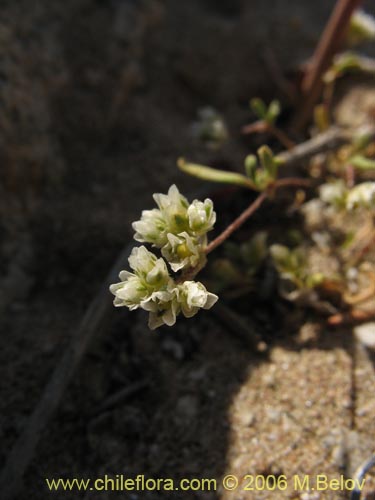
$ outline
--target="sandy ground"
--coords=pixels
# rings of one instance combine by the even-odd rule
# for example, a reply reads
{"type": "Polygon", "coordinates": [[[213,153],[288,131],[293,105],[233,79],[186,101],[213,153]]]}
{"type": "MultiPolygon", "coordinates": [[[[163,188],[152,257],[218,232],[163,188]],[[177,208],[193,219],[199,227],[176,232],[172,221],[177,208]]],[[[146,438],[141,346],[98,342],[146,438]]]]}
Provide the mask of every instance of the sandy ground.
{"type": "MultiPolygon", "coordinates": [[[[165,191],[173,181],[189,192],[198,188],[199,183],[183,176],[174,165],[181,154],[203,162],[236,168],[255,145],[239,138],[238,129],[253,118],[246,103],[252,95],[275,96],[274,82],[263,56],[267,48],[282,68],[292,71],[310,54],[333,2],[267,1],[248,4],[240,1],[132,1],[69,0],[61,2],[4,2],[0,24],[0,243],[0,319],[1,339],[0,458],[2,463],[25,425],[63,351],[119,251],[130,238],[130,224],[148,204],[153,191],[165,191]],[[196,141],[190,131],[199,107],[212,104],[224,114],[232,139],[221,151],[215,153],[196,141]]],[[[142,315],[114,311],[93,342],[57,412],[44,432],[17,499],[72,498],[98,499],[125,498],[122,492],[48,492],[45,477],[101,477],[106,474],[174,478],[215,478],[220,486],[225,475],[286,475],[288,486],[285,491],[244,491],[243,480],[235,491],[173,493],[131,492],[126,499],[187,498],[227,499],[290,498],[305,500],[348,498],[340,491],[295,491],[294,476],[325,474],[330,478],[351,476],[355,468],[374,451],[374,354],[354,340],[352,329],[326,330],[316,319],[271,306],[258,309],[249,304],[250,314],[269,342],[268,354],[255,353],[210,314],[201,315],[196,321],[181,321],[176,329],[150,335],[142,315]],[[125,388],[135,386],[134,393],[112,405],[107,400],[125,388]]],[[[375,490],[370,479],[366,488],[375,490]]]]}

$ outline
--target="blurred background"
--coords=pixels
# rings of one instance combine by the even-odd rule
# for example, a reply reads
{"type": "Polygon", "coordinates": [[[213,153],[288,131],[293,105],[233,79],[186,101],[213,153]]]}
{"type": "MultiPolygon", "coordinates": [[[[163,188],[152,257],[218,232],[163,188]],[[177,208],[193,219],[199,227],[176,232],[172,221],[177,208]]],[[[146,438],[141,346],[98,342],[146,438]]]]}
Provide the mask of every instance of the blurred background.
{"type": "MultiPolygon", "coordinates": [[[[229,165],[235,169],[252,147],[240,138],[239,129],[252,118],[247,101],[254,96],[284,98],[275,84],[275,70],[294,75],[311,54],[334,4],[332,0],[251,0],[67,0],[60,2],[45,0],[0,1],[0,374],[1,385],[0,416],[1,464],[20,434],[71,337],[119,252],[132,239],[131,222],[137,219],[142,209],[151,208],[151,193],[164,192],[175,182],[184,193],[194,192],[201,184],[177,171],[176,160],[181,155],[202,163],[229,165]],[[213,106],[225,119],[231,139],[219,152],[208,149],[192,133],[199,108],[213,106]]],[[[102,411],[96,409],[120,388],[139,379],[174,378],[175,366],[193,354],[202,340],[197,332],[190,332],[182,343],[182,354],[169,332],[161,348],[155,336],[146,341],[144,316],[130,336],[127,316],[121,314],[104,328],[50,426],[44,430],[19,498],[50,498],[42,482],[47,475],[122,473],[121,466],[134,473],[156,473],[154,466],[170,445],[173,456],[203,440],[203,430],[181,441],[187,414],[194,422],[198,411],[193,388],[204,375],[198,360],[189,383],[184,381],[183,371],[176,376],[175,392],[164,399],[167,382],[141,393],[142,404],[102,411]],[[161,415],[176,410],[183,426],[153,447],[160,429],[153,422],[153,405],[161,415]],[[190,383],[192,392],[180,399],[181,388],[190,383]],[[165,362],[162,374],[156,367],[165,362]]],[[[189,472],[205,476],[221,474],[225,467],[227,444],[224,424],[215,423],[215,415],[224,417],[233,387],[237,386],[249,361],[233,353],[231,371],[233,379],[208,413],[214,431],[205,449],[206,471],[198,457],[203,451],[191,451],[189,472]]],[[[164,476],[186,473],[182,464],[175,465],[166,457],[164,476]]],[[[212,364],[224,349],[231,349],[229,341],[216,350],[206,345],[212,364]]],[[[54,498],[107,498],[103,492],[101,496],[61,493],[54,498]]],[[[219,374],[220,384],[229,377],[225,371],[219,374]]],[[[367,2],[368,10],[374,12],[374,2],[367,2]]]]}

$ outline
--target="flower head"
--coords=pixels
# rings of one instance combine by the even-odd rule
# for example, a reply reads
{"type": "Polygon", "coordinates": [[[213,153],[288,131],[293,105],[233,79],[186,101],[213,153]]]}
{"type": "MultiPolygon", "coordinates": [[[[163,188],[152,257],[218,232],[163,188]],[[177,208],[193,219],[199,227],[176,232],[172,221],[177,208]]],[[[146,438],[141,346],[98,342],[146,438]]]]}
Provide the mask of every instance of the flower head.
{"type": "Polygon", "coordinates": [[[144,246],[133,248],[128,260],[130,266],[134,273],[126,271],[121,271],[120,276],[121,282],[110,285],[110,291],[115,295],[114,306],[127,306],[130,310],[134,310],[140,307],[145,308],[145,304],[153,300],[153,295],[155,292],[166,291],[171,283],[166,264],[164,260],[156,257],[153,253],[148,251],[144,246]]]}
{"type": "Polygon", "coordinates": [[[153,330],[164,324],[171,326],[175,324],[177,315],[181,312],[187,318],[194,316],[201,309],[210,309],[216,302],[218,298],[215,294],[209,293],[201,282],[185,281],[184,283],[176,285],[173,289],[170,290],[168,300],[164,300],[164,296],[160,302],[153,302],[153,308],[149,317],[149,327],[153,330]]]}
{"type": "Polygon", "coordinates": [[[209,309],[215,304],[218,299],[217,295],[209,292],[202,283],[193,281],[187,281],[177,286],[176,292],[177,298],[183,314],[188,318],[194,316],[200,308],[209,309]]]}
{"type": "Polygon", "coordinates": [[[348,210],[352,210],[360,207],[367,208],[375,208],[375,182],[369,182],[364,182],[357,185],[351,189],[347,197],[346,206],[348,210]]]}
{"type": "Polygon", "coordinates": [[[196,267],[203,255],[203,249],[206,245],[204,240],[202,238],[198,238],[191,236],[186,232],[182,232],[181,234],[175,235],[171,233],[167,234],[168,242],[162,249],[162,254],[169,263],[173,271],[176,272],[183,268],[196,267]]]}
{"type": "Polygon", "coordinates": [[[138,308],[144,300],[147,300],[148,294],[147,287],[144,286],[141,281],[137,276],[127,273],[129,274],[125,279],[124,274],[121,279],[125,280],[111,285],[110,288],[111,293],[115,295],[114,303],[115,307],[127,306],[130,310],[134,310],[138,308]]]}
{"type": "Polygon", "coordinates": [[[319,191],[320,195],[320,199],[326,203],[339,207],[345,206],[345,202],[348,190],[343,180],[339,180],[321,185],[319,191]]]}
{"type": "Polygon", "coordinates": [[[158,206],[158,209],[146,210],[143,211],[140,220],[134,222],[132,226],[135,231],[134,240],[141,242],[148,242],[159,248],[163,247],[167,242],[167,234],[180,232],[188,228],[188,222],[187,211],[189,204],[186,198],[180,194],[178,188],[173,184],[169,189],[167,194],[157,193],[153,195],[155,201],[158,206]]]}
{"type": "Polygon", "coordinates": [[[168,231],[173,233],[180,232],[187,228],[188,221],[187,216],[187,211],[189,204],[186,198],[181,194],[176,186],[172,185],[169,189],[167,195],[159,193],[154,194],[153,197],[158,206],[161,215],[165,221],[168,231]]]}
{"type": "Polygon", "coordinates": [[[168,299],[169,300],[165,300],[167,297],[159,297],[154,301],[152,303],[153,309],[150,309],[149,320],[148,324],[150,329],[153,330],[165,324],[168,326],[173,326],[180,311],[180,307],[177,300],[176,296],[175,289],[172,289],[168,296],[168,299]]]}
{"type": "Polygon", "coordinates": [[[189,221],[189,228],[193,231],[198,234],[204,234],[212,229],[216,221],[216,214],[213,210],[213,202],[209,199],[205,199],[204,203],[195,199],[188,208],[187,213],[189,221]]]}
{"type": "Polygon", "coordinates": [[[159,247],[163,246],[167,240],[167,223],[160,210],[156,209],[151,210],[146,210],[142,211],[142,215],[140,221],[133,222],[132,226],[135,231],[134,239],[139,242],[148,242],[153,244],[154,246],[159,247]]]}
{"type": "Polygon", "coordinates": [[[162,258],[158,258],[143,246],[133,248],[128,261],[131,268],[139,278],[144,280],[146,284],[155,287],[159,287],[168,283],[169,276],[166,264],[162,258]]]}
{"type": "Polygon", "coordinates": [[[186,232],[193,236],[199,236],[204,234],[212,229],[216,219],[216,215],[213,209],[213,204],[211,200],[207,199],[203,202],[195,200],[189,205],[188,200],[181,194],[176,186],[172,185],[169,189],[167,194],[157,193],[153,195],[155,201],[158,207],[157,209],[143,211],[140,220],[133,223],[132,227],[136,232],[134,237],[137,241],[151,243],[158,248],[162,248],[168,241],[167,234],[177,235],[181,233],[186,232]]]}

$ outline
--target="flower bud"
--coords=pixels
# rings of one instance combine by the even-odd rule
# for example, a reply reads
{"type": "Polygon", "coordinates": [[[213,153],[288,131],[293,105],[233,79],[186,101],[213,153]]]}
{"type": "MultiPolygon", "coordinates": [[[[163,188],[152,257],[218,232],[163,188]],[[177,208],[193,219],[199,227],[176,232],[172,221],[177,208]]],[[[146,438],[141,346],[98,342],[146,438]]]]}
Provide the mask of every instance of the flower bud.
{"type": "Polygon", "coordinates": [[[177,293],[178,301],[180,304],[182,312],[186,318],[194,316],[200,308],[209,309],[215,304],[218,299],[217,295],[208,292],[203,284],[199,282],[190,281],[186,281],[177,287],[177,293]]]}
{"type": "Polygon", "coordinates": [[[190,205],[187,212],[189,221],[189,225],[190,229],[198,234],[202,234],[207,232],[211,230],[215,224],[216,218],[216,214],[213,209],[213,202],[209,199],[205,199],[204,203],[195,199],[190,205]]]}

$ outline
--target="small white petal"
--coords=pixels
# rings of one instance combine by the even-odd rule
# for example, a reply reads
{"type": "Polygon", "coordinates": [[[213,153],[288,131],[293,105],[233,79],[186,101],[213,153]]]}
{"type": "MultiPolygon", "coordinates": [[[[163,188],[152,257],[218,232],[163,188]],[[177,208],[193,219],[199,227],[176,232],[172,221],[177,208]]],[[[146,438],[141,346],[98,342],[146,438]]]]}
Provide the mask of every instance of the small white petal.
{"type": "Polygon", "coordinates": [[[207,300],[206,303],[204,307],[206,310],[211,308],[218,300],[218,296],[215,294],[208,292],[207,296],[207,300]]]}
{"type": "Polygon", "coordinates": [[[115,307],[120,307],[125,306],[124,301],[120,299],[117,297],[115,297],[113,303],[115,307]]]}
{"type": "Polygon", "coordinates": [[[120,272],[119,277],[121,281],[125,281],[132,276],[134,276],[134,274],[129,272],[125,270],[124,270],[120,272]]]}
{"type": "Polygon", "coordinates": [[[148,325],[151,330],[154,330],[164,324],[163,318],[161,317],[156,313],[151,312],[149,315],[149,318],[148,325]]]}
{"type": "Polygon", "coordinates": [[[165,324],[169,326],[173,326],[175,324],[176,320],[176,315],[172,307],[169,307],[165,312],[162,317],[165,324]]]}
{"type": "Polygon", "coordinates": [[[116,295],[117,290],[118,290],[123,287],[123,283],[121,282],[122,283],[111,284],[109,288],[110,292],[114,295],[116,295]]]}

